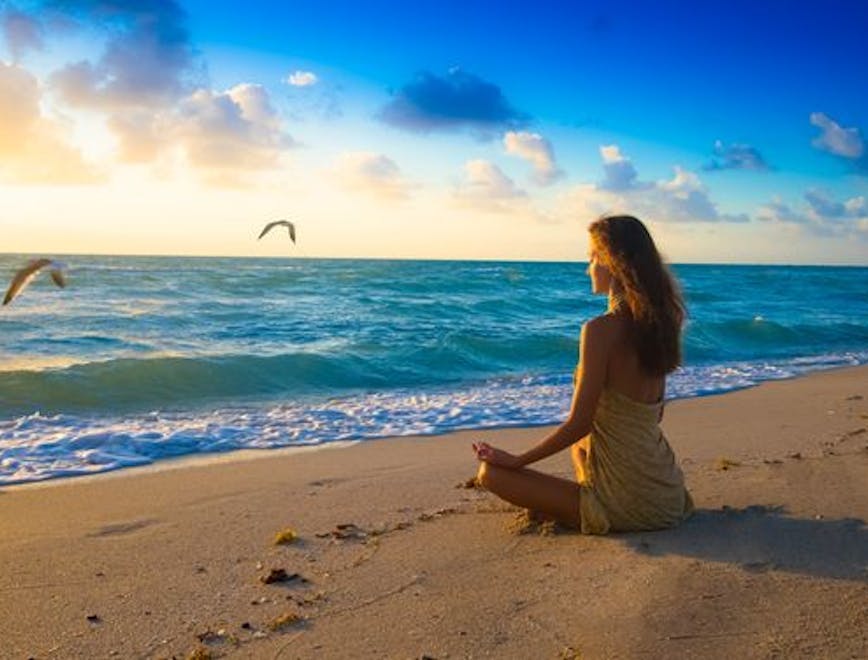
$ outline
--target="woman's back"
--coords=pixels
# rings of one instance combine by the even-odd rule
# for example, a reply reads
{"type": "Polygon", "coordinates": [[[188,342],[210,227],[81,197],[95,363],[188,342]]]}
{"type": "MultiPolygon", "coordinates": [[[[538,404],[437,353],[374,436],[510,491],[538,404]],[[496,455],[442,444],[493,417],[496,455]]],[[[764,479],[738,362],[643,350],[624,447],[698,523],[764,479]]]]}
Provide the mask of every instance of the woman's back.
{"type": "Polygon", "coordinates": [[[608,360],[605,385],[637,402],[651,404],[662,401],[665,388],[665,377],[648,375],[641,367],[636,347],[632,337],[632,322],[628,315],[618,312],[607,315],[607,327],[612,341],[608,360]]]}

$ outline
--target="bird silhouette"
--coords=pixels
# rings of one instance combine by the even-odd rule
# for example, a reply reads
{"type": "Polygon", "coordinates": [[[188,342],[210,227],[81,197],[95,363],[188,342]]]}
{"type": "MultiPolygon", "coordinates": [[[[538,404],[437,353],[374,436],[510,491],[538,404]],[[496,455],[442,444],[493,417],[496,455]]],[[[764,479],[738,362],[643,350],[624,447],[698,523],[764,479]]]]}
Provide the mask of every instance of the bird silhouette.
{"type": "Polygon", "coordinates": [[[258,239],[263,238],[270,230],[276,226],[286,226],[288,229],[290,238],[294,244],[296,241],[295,225],[291,222],[287,220],[277,220],[269,223],[264,227],[259,236],[258,239]]]}
{"type": "Polygon", "coordinates": [[[43,269],[49,269],[50,273],[52,279],[58,287],[64,288],[66,284],[65,272],[67,267],[64,263],[45,258],[39,258],[30,261],[28,264],[16,272],[7,290],[2,303],[5,306],[14,300],[43,269]]]}

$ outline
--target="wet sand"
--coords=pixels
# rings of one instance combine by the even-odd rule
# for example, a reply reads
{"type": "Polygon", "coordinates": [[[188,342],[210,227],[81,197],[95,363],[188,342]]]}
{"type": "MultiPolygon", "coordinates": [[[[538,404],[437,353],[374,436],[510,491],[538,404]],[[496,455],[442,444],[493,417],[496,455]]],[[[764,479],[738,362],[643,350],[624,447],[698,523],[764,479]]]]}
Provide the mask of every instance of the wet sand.
{"type": "MultiPolygon", "coordinates": [[[[357,657],[420,658],[571,658],[693,657],[716,658],[858,658],[868,653],[868,366],[826,372],[723,395],[669,403],[663,425],[684,469],[698,512],[677,530],[596,537],[525,524],[519,511],[466,484],[477,468],[469,444],[479,438],[516,450],[544,435],[544,428],[465,432],[436,437],[388,439],[314,451],[246,452],[213,460],[185,460],[111,474],[0,490],[0,609],[2,658],[208,657],[269,658],[357,657]],[[297,538],[276,545],[275,536],[289,527],[297,538]]],[[[563,476],[572,474],[567,451],[537,466],[563,476]]]]}

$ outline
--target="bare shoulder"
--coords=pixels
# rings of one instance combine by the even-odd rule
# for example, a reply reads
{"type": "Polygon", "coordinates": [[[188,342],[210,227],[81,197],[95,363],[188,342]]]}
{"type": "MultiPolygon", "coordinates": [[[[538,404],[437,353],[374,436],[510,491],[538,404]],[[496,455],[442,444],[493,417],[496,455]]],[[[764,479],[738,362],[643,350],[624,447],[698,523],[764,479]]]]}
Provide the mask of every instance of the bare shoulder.
{"type": "Polygon", "coordinates": [[[605,314],[596,317],[586,322],[582,328],[582,336],[585,341],[590,341],[597,344],[610,345],[617,343],[625,329],[625,320],[610,314],[605,314]]]}
{"type": "Polygon", "coordinates": [[[609,356],[620,342],[623,335],[623,322],[609,314],[596,317],[586,322],[582,327],[580,343],[582,355],[596,355],[607,362],[609,356]]]}

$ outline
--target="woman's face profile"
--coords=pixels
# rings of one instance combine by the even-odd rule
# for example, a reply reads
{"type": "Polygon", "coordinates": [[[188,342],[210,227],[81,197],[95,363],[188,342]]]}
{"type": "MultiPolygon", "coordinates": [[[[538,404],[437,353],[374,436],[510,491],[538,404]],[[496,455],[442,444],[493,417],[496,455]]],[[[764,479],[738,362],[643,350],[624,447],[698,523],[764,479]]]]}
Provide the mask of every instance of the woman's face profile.
{"type": "Polygon", "coordinates": [[[611,282],[611,274],[608,268],[600,262],[596,251],[592,248],[589,254],[589,263],[587,272],[590,277],[592,286],[592,292],[596,294],[608,294],[611,282]]]}

